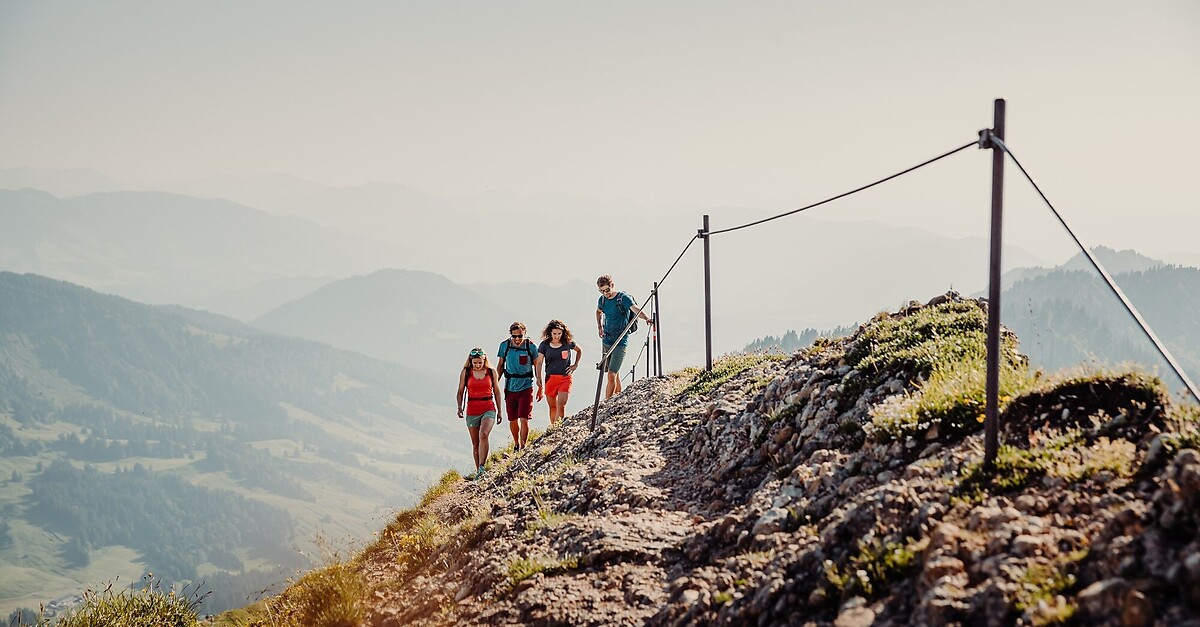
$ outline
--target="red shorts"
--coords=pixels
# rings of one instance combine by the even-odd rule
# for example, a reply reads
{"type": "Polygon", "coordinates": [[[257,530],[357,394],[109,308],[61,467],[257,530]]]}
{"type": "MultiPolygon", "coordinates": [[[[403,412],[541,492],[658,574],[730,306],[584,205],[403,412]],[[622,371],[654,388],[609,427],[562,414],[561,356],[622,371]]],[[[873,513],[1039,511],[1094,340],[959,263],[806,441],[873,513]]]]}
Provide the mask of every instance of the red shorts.
{"type": "Polygon", "coordinates": [[[529,388],[518,392],[506,391],[505,394],[507,417],[510,422],[519,419],[530,419],[533,405],[533,389],[529,388]]]}
{"type": "Polygon", "coordinates": [[[570,393],[572,386],[572,375],[549,375],[546,382],[545,395],[549,398],[553,398],[562,393],[570,393]]]}

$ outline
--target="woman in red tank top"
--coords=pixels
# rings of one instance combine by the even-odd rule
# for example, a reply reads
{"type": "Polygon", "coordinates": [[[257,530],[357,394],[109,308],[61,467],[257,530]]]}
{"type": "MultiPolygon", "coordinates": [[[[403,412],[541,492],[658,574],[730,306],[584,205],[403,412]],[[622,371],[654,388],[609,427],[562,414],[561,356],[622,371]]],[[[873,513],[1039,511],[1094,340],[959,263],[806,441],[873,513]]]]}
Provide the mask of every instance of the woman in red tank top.
{"type": "Polygon", "coordinates": [[[489,450],[488,438],[493,427],[500,419],[497,412],[495,399],[500,397],[497,372],[489,365],[488,357],[481,347],[470,351],[463,369],[460,373],[457,395],[458,418],[464,418],[464,400],[466,400],[465,409],[465,418],[470,436],[476,471],[476,477],[481,476],[484,472],[489,450]]]}

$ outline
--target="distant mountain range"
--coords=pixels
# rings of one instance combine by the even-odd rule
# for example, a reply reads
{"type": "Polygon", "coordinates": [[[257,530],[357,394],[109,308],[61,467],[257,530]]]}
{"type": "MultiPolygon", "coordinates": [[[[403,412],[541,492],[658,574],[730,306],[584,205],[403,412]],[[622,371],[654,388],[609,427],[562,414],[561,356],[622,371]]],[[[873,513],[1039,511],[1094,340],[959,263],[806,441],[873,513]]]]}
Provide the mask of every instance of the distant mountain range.
{"type": "MultiPolygon", "coordinates": [[[[0,193],[0,214],[16,240],[0,239],[0,269],[42,274],[146,302],[184,304],[250,320],[301,296],[319,280],[344,278],[392,267],[431,271],[462,285],[514,283],[556,286],[577,282],[590,287],[599,274],[613,274],[621,287],[643,299],[699,227],[699,209],[647,206],[558,195],[523,197],[498,193],[459,197],[432,196],[401,185],[373,184],[340,188],[304,187],[311,193],[285,202],[277,193],[270,201],[291,217],[270,214],[228,201],[153,192],[116,192],[63,199],[27,190],[0,193]]],[[[982,238],[949,238],[926,231],[867,222],[840,222],[797,216],[750,235],[735,232],[712,240],[714,324],[717,353],[734,350],[762,332],[798,324],[823,329],[894,306],[916,294],[975,289],[984,282],[987,244],[982,238]]],[[[675,364],[693,363],[705,351],[695,343],[703,334],[700,249],[696,244],[679,264],[661,293],[667,342],[679,342],[668,354],[675,364]]],[[[192,191],[251,189],[237,195],[250,199],[270,192],[270,180],[212,181],[192,191]]],[[[764,216],[769,211],[714,206],[714,227],[764,216]]],[[[1031,266],[1039,260],[1015,247],[1005,255],[1012,266],[1031,266]]],[[[520,316],[539,318],[545,311],[527,312],[504,301],[520,316]]],[[[561,292],[557,299],[570,303],[576,297],[561,292]]]]}
{"type": "Polygon", "coordinates": [[[281,306],[254,320],[255,326],[282,334],[313,339],[426,371],[445,373],[444,400],[452,399],[454,374],[461,367],[469,348],[479,345],[492,350],[490,344],[507,335],[508,325],[520,316],[508,307],[432,273],[406,270],[382,270],[371,274],[332,282],[307,295],[281,306]]]}
{"type": "MultiPolygon", "coordinates": [[[[1017,332],[1024,350],[1034,363],[1051,370],[1086,361],[1109,363],[1134,361],[1154,366],[1166,380],[1175,381],[1148,339],[1082,256],[1078,255],[1059,268],[1016,281],[1002,296],[1002,318],[1005,325],[1017,332]]],[[[1193,379],[1200,373],[1200,269],[1165,264],[1132,251],[1115,251],[1101,247],[1093,251],[1146,321],[1193,379]]]]}
{"type": "Polygon", "coordinates": [[[404,249],[319,226],[297,218],[275,216],[224,200],[208,200],[157,192],[113,192],[61,199],[35,189],[0,190],[0,268],[50,276],[145,302],[184,304],[273,279],[326,276],[346,276],[388,266],[413,264],[420,258],[416,247],[404,249]]]}
{"type": "Polygon", "coordinates": [[[440,275],[418,271],[391,269],[332,282],[301,298],[288,303],[252,321],[255,326],[273,332],[312,339],[435,374],[451,382],[470,348],[481,345],[492,356],[501,342],[507,339],[510,323],[521,320],[528,328],[528,336],[538,343],[543,327],[553,318],[564,320],[589,358],[597,358],[600,348],[595,326],[596,287],[578,280],[559,287],[533,283],[512,283],[459,285],[440,275]]]}
{"type": "Polygon", "coordinates": [[[439,472],[465,459],[465,436],[452,414],[453,385],[411,369],[306,340],[277,336],[218,315],[176,307],[153,307],[40,276],[0,272],[0,481],[0,505],[6,524],[0,532],[0,598],[27,606],[82,588],[88,581],[120,575],[134,581],[147,569],[175,582],[202,576],[233,596],[257,572],[295,564],[295,545],[308,546],[319,530],[338,543],[373,532],[372,522],[386,507],[405,504],[439,472]],[[265,535],[253,533],[258,523],[277,532],[265,535]],[[105,565],[102,575],[89,570],[94,560],[105,565]]]}

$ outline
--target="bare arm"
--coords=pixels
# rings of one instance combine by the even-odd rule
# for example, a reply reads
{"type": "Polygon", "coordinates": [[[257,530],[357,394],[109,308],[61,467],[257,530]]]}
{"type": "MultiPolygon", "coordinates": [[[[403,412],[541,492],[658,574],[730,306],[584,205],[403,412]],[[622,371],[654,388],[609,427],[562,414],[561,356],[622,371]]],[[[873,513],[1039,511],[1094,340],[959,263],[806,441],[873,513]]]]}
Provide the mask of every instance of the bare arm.
{"type": "Polygon", "coordinates": [[[460,373],[459,381],[457,391],[457,401],[456,406],[458,409],[458,416],[462,418],[464,410],[463,403],[463,399],[466,382],[467,371],[464,368],[460,373]]]}
{"type": "Polygon", "coordinates": [[[644,313],[642,309],[636,305],[631,305],[630,309],[642,318],[646,322],[649,324],[653,324],[653,320],[648,316],[644,313]]]}
{"type": "MultiPolygon", "coordinates": [[[[498,372],[493,369],[492,378],[494,400],[498,408],[499,408],[501,396],[502,397],[498,381],[499,379],[498,372]]],[[[498,410],[497,413],[498,419],[500,414],[498,410]]]]}
{"type": "Polygon", "coordinates": [[[583,352],[580,346],[576,343],[574,350],[576,354],[575,362],[567,367],[566,372],[569,376],[577,369],[578,365],[581,361],[583,352]]]}
{"type": "Polygon", "coordinates": [[[539,353],[534,361],[536,392],[536,401],[540,401],[543,397],[543,388],[544,390],[542,371],[543,359],[543,355],[539,353]]]}
{"type": "Polygon", "coordinates": [[[602,318],[603,312],[597,307],[596,314],[596,319],[599,336],[603,339],[603,335],[602,318]]]}

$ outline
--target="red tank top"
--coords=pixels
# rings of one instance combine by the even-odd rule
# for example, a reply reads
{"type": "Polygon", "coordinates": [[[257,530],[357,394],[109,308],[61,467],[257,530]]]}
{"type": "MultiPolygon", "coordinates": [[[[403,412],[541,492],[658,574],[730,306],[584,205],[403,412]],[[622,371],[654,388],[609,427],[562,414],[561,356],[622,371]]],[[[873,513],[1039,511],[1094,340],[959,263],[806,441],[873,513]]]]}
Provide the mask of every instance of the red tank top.
{"type": "Polygon", "coordinates": [[[472,416],[477,416],[489,411],[495,411],[496,407],[493,396],[493,388],[492,377],[487,374],[481,379],[477,379],[471,370],[466,369],[466,389],[468,400],[466,414],[472,416]]]}

